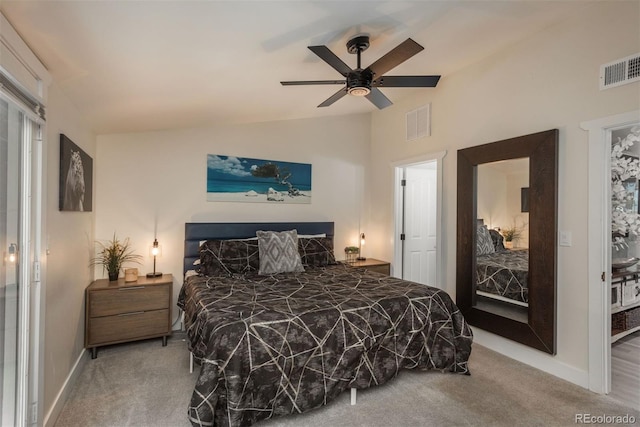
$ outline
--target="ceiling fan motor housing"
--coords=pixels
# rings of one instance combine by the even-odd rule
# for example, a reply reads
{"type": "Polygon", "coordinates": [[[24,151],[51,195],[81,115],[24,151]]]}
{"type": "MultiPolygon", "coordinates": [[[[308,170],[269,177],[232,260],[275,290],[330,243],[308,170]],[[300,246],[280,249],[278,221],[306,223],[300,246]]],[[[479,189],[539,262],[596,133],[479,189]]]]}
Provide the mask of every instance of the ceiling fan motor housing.
{"type": "Polygon", "coordinates": [[[371,91],[372,74],[368,72],[364,72],[363,70],[353,70],[347,77],[347,91],[350,95],[359,96],[364,96],[368,95],[371,91]]]}

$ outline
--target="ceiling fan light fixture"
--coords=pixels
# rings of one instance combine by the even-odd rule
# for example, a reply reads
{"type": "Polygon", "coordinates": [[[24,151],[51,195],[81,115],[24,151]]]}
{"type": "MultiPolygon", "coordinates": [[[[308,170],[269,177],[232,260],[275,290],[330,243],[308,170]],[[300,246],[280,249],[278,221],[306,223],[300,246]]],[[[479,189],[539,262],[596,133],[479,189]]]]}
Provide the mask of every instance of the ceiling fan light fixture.
{"type": "Polygon", "coordinates": [[[350,95],[366,98],[380,110],[393,104],[377,87],[405,87],[435,87],[441,76],[389,76],[385,77],[385,73],[389,71],[424,49],[423,47],[410,38],[398,45],[367,67],[363,69],[361,65],[361,53],[369,47],[369,35],[359,35],[347,41],[347,52],[357,55],[357,66],[353,69],[346,64],[326,46],[322,45],[316,46],[308,46],[309,49],[347,80],[291,81],[281,82],[283,86],[294,85],[312,85],[347,84],[317,107],[328,107],[346,95],[350,95]]]}
{"type": "Polygon", "coordinates": [[[371,91],[368,87],[362,86],[355,86],[357,87],[352,87],[347,90],[350,95],[362,97],[368,95],[371,91]]]}

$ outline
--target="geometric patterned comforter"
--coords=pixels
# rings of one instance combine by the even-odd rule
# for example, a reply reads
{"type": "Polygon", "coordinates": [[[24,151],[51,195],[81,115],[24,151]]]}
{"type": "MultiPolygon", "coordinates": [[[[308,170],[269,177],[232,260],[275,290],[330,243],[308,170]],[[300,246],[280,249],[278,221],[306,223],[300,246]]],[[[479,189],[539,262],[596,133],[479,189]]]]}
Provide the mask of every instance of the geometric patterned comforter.
{"type": "Polygon", "coordinates": [[[188,410],[188,418],[194,426],[232,426],[249,425],[259,420],[304,411],[324,405],[349,388],[364,388],[385,383],[396,376],[401,369],[432,369],[468,374],[467,362],[471,351],[472,333],[461,313],[447,293],[438,289],[342,265],[308,268],[306,272],[261,276],[252,274],[236,277],[191,276],[186,279],[177,304],[184,310],[189,349],[202,364],[188,410]]]}
{"type": "Polygon", "coordinates": [[[482,291],[525,303],[528,303],[528,278],[529,252],[527,248],[526,250],[505,250],[493,253],[477,256],[476,261],[476,272],[477,280],[476,289],[482,291]]]}

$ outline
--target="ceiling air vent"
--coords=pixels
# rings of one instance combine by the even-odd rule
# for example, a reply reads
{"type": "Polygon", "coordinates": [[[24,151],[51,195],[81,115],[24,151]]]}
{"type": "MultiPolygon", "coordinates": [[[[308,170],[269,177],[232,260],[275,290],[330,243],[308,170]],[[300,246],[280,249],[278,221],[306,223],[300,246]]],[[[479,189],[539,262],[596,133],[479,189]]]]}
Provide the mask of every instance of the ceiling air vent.
{"type": "Polygon", "coordinates": [[[406,113],[406,140],[409,141],[428,136],[431,134],[430,111],[431,104],[430,103],[406,113]]]}
{"type": "Polygon", "coordinates": [[[640,81],[640,53],[615,61],[600,66],[600,89],[606,89],[637,81],[640,81]]]}

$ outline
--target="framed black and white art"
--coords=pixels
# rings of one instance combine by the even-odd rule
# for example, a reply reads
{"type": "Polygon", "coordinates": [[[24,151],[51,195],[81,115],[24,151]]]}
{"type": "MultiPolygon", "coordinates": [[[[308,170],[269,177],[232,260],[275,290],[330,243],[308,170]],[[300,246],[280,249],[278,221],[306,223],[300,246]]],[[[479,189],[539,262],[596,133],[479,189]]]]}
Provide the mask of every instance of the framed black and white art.
{"type": "Polygon", "coordinates": [[[64,134],[60,134],[60,165],[59,188],[59,211],[92,211],[92,182],[93,162],[91,157],[87,154],[64,134]]]}

